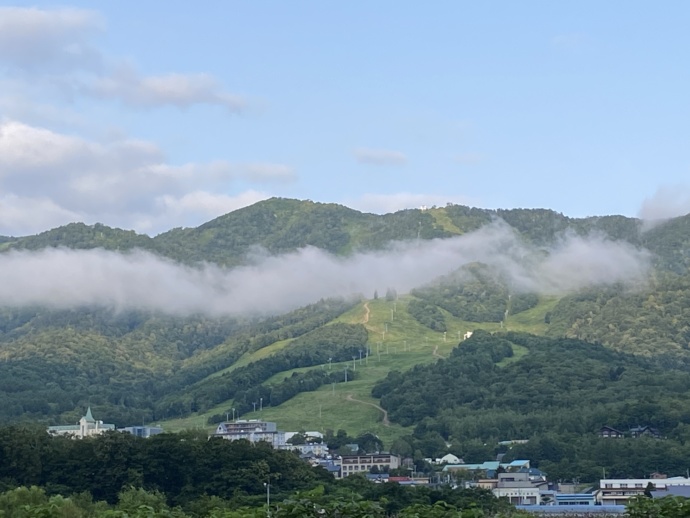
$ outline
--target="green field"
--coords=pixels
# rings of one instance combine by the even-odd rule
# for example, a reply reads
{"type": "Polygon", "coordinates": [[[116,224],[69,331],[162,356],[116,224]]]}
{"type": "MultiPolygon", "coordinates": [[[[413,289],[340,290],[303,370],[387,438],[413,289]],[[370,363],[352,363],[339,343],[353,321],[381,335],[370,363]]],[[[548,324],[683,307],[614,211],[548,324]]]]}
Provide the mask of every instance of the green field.
{"type": "MultiPolygon", "coordinates": [[[[351,323],[364,323],[369,333],[368,351],[363,350],[361,360],[358,355],[352,361],[299,369],[278,373],[264,383],[277,383],[294,372],[315,369],[343,370],[343,383],[321,387],[318,391],[302,393],[276,407],[269,407],[241,416],[247,419],[263,419],[277,422],[280,429],[287,431],[308,430],[322,431],[343,429],[353,436],[367,431],[377,434],[388,447],[396,437],[411,433],[411,429],[394,424],[384,424],[382,411],[374,407],[379,402],[370,395],[375,383],[386,376],[390,370],[407,370],[417,364],[431,363],[448,356],[453,348],[460,342],[464,333],[477,329],[492,331],[511,330],[543,334],[545,330],[544,314],[555,306],[556,300],[546,300],[534,308],[514,316],[509,316],[505,324],[464,322],[444,311],[448,331],[444,333],[435,332],[421,325],[408,314],[406,308],[411,297],[406,296],[392,302],[381,298],[364,302],[339,317],[336,321],[351,323]],[[345,364],[356,371],[356,380],[344,383],[345,364]]],[[[204,413],[161,423],[166,430],[176,431],[187,428],[203,428],[211,431],[216,426],[206,425],[208,416],[230,412],[232,401],[227,401],[204,413]]],[[[271,345],[241,358],[239,362],[223,372],[245,365],[274,353],[291,344],[289,339],[271,345]]],[[[524,355],[527,351],[516,350],[510,361],[515,361],[524,355]]],[[[210,376],[223,374],[219,372],[210,376]]]]}

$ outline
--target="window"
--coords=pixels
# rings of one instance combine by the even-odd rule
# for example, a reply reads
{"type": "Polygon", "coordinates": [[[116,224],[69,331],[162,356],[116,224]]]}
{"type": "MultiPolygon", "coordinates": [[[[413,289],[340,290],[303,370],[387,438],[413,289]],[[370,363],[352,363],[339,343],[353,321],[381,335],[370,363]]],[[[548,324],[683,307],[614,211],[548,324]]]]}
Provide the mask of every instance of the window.
{"type": "Polygon", "coordinates": [[[641,483],[635,483],[635,488],[642,488],[643,486],[643,484],[641,483]]]}
{"type": "Polygon", "coordinates": [[[605,488],[609,489],[613,488],[613,484],[609,483],[606,483],[605,486],[605,488]]]}
{"type": "Polygon", "coordinates": [[[624,489],[628,487],[628,484],[626,483],[621,483],[620,486],[621,489],[624,489]]]}

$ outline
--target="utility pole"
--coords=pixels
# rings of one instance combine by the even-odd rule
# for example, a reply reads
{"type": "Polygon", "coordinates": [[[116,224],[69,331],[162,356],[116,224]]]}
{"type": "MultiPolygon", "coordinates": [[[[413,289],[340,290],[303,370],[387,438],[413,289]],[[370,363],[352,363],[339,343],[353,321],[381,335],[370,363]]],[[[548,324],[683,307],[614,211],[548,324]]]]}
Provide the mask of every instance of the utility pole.
{"type": "Polygon", "coordinates": [[[253,411],[256,412],[256,402],[251,403],[253,404],[253,411]]]}
{"type": "Polygon", "coordinates": [[[266,495],[267,513],[267,517],[271,518],[270,517],[270,482],[266,482],[268,483],[264,483],[264,484],[266,488],[266,495]]]}
{"type": "Polygon", "coordinates": [[[235,421],[235,408],[232,408],[233,421],[235,421]]]}
{"type": "Polygon", "coordinates": [[[347,383],[347,366],[345,369],[345,383],[347,383]]]}
{"type": "Polygon", "coordinates": [[[329,366],[329,370],[331,370],[331,363],[332,359],[330,356],[328,360],[329,366]]]}
{"type": "Polygon", "coordinates": [[[354,355],[352,356],[353,362],[353,371],[357,370],[356,369],[356,356],[354,355]]]}
{"type": "Polygon", "coordinates": [[[261,396],[260,401],[260,411],[262,411],[263,406],[262,402],[263,404],[263,399],[261,396]]]}

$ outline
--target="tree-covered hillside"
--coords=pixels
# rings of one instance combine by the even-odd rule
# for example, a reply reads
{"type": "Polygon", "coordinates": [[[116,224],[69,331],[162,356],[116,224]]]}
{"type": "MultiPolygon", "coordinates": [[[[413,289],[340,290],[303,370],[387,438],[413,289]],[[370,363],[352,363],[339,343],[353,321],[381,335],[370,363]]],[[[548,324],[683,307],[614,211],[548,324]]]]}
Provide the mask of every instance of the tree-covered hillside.
{"type": "Polygon", "coordinates": [[[182,262],[209,261],[225,265],[240,264],[249,252],[259,246],[271,253],[283,253],[310,245],[339,255],[384,247],[391,241],[442,238],[469,233],[497,219],[503,220],[527,242],[541,247],[552,243],[567,232],[583,235],[597,233],[613,240],[622,240],[647,248],[657,256],[659,266],[668,269],[685,271],[690,263],[690,216],[676,218],[645,231],[640,220],[619,216],[570,218],[548,209],[530,209],[490,210],[450,204],[445,207],[405,210],[383,215],[367,214],[339,205],[280,198],[273,198],[232,212],[194,228],[176,228],[152,238],[129,231],[111,228],[101,224],[89,225],[74,223],[35,235],[17,238],[0,238],[0,251],[19,249],[35,250],[59,246],[78,249],[102,248],[112,250],[145,249],[182,262]]]}
{"type": "Polygon", "coordinates": [[[330,299],[280,316],[253,321],[227,317],[212,318],[201,316],[180,317],[134,312],[115,314],[108,310],[89,309],[52,311],[39,309],[3,309],[0,313],[0,422],[49,418],[53,421],[76,422],[89,403],[98,414],[122,425],[134,424],[179,414],[180,405],[188,412],[195,408],[194,398],[186,396],[188,387],[209,375],[232,365],[246,352],[260,349],[281,340],[297,338],[319,328],[351,307],[352,302],[330,299]],[[177,405],[166,406],[171,397],[177,405]]]}
{"type": "MultiPolygon", "coordinates": [[[[638,219],[613,216],[574,219],[546,209],[488,210],[455,205],[381,215],[365,214],[339,205],[275,198],[224,215],[196,228],[177,229],[152,237],[101,225],[75,223],[33,236],[0,238],[0,255],[36,251],[52,247],[120,251],[145,250],[185,264],[215,263],[225,270],[251,261],[254,253],[280,254],[311,246],[342,257],[385,248],[400,240],[418,245],[469,233],[498,220],[527,254],[516,260],[526,263],[550,255],[567,236],[597,236],[606,242],[626,241],[632,250],[648,250],[652,269],[648,280],[632,288],[626,284],[592,286],[567,294],[539,295],[519,289],[495,267],[474,260],[431,284],[414,289],[405,311],[430,334],[509,326],[517,320],[553,338],[568,337],[600,342],[609,348],[646,355],[661,355],[667,363],[688,355],[690,282],[690,216],[677,218],[648,229],[638,219]]],[[[0,422],[37,419],[72,423],[89,402],[103,418],[122,424],[209,411],[216,405],[228,405],[237,396],[236,406],[246,408],[258,398],[271,402],[270,390],[275,391],[275,403],[295,394],[296,387],[317,387],[328,382],[327,377],[301,373],[292,382],[266,387],[267,378],[324,362],[323,351],[295,359],[307,336],[322,338],[334,354],[350,355],[347,339],[336,347],[327,335],[339,328],[329,325],[356,303],[330,300],[274,317],[175,316],[149,312],[86,307],[66,309],[4,305],[0,310],[0,422]],[[237,375],[252,372],[249,386],[231,388],[231,371],[237,375]],[[267,352],[254,366],[235,363],[260,350],[267,352]]],[[[388,329],[363,322],[355,341],[357,350],[377,343],[388,329]]]]}
{"type": "Polygon", "coordinates": [[[397,445],[430,457],[449,450],[469,462],[478,462],[494,457],[500,440],[529,440],[528,444],[502,450],[511,458],[528,458],[537,461],[552,476],[594,480],[604,467],[611,475],[642,476],[656,470],[679,474],[690,461],[690,413],[686,403],[690,395],[690,364],[680,361],[671,364],[618,352],[594,343],[564,338],[555,339],[515,333],[490,333],[477,331],[453,351],[451,356],[432,365],[417,367],[405,373],[392,372],[373,388],[373,397],[379,397],[391,420],[414,427],[414,435],[397,445]],[[598,434],[601,426],[610,426],[625,432],[636,426],[650,426],[668,440],[640,439],[599,439],[598,434]],[[602,454],[606,447],[620,455],[602,454]]]}

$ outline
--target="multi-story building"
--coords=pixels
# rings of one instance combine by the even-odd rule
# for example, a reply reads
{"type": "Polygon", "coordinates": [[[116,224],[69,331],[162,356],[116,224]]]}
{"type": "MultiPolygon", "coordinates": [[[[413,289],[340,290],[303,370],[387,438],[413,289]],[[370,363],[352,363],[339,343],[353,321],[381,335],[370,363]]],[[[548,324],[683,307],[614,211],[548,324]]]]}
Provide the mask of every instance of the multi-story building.
{"type": "Polygon", "coordinates": [[[512,504],[519,505],[541,505],[541,493],[547,486],[546,481],[535,481],[530,478],[529,472],[525,472],[505,473],[499,473],[496,480],[496,484],[492,491],[497,498],[504,497],[508,499],[512,504]]]}
{"type": "Polygon", "coordinates": [[[380,472],[387,471],[400,467],[401,461],[399,456],[386,453],[375,453],[377,454],[354,455],[345,455],[340,458],[341,472],[341,476],[346,477],[353,474],[360,473],[368,474],[375,465],[380,472]]]}
{"type": "Polygon", "coordinates": [[[88,407],[86,415],[82,417],[76,425],[65,425],[49,426],[47,430],[49,434],[54,435],[69,436],[73,438],[83,438],[102,434],[108,431],[115,430],[115,425],[103,423],[103,421],[96,421],[93,417],[90,407],[88,407]]]}
{"type": "Polygon", "coordinates": [[[237,440],[244,439],[253,442],[265,441],[277,448],[282,447],[286,444],[285,439],[285,432],[277,430],[276,422],[267,422],[259,420],[238,420],[220,423],[212,436],[219,437],[229,440],[237,440]]]}
{"type": "Polygon", "coordinates": [[[690,479],[683,477],[673,477],[669,478],[631,479],[604,479],[600,480],[600,487],[597,493],[597,502],[604,505],[625,505],[629,499],[643,494],[648,487],[652,490],[663,491],[674,486],[690,486],[690,479]]]}

